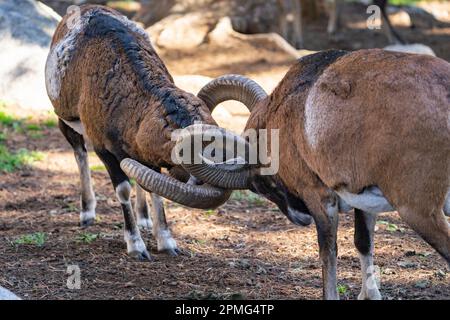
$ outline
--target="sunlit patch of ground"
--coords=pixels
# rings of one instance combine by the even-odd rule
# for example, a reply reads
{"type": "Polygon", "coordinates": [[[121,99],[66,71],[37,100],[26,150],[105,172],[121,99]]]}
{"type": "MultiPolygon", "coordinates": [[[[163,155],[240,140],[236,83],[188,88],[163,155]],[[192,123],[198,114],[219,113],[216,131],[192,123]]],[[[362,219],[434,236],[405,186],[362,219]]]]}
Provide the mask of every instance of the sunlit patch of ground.
{"type": "MultiPolygon", "coordinates": [[[[8,128],[8,138],[3,142],[12,152],[22,148],[43,153],[45,157],[29,166],[8,174],[1,173],[0,184],[0,285],[11,289],[21,296],[32,299],[185,299],[243,298],[258,299],[320,299],[322,293],[320,264],[318,258],[318,247],[314,225],[304,228],[294,226],[270,203],[249,193],[235,194],[227,204],[214,211],[194,210],[167,202],[167,215],[173,234],[184,254],[174,258],[156,252],[156,242],[147,232],[143,236],[156,260],[148,263],[136,262],[127,256],[122,234],[123,217],[106,172],[95,155],[89,153],[94,185],[98,200],[98,220],[92,228],[82,230],[78,227],[79,203],[79,178],[72,151],[55,126],[42,125],[51,114],[34,115],[25,124],[39,124],[39,130],[8,128]],[[81,290],[67,289],[67,266],[74,264],[81,268],[81,290]]],[[[381,268],[381,292],[385,299],[450,299],[449,271],[443,259],[402,222],[395,212],[380,215],[376,233],[375,263],[381,268]]],[[[173,75],[200,75],[213,77],[228,73],[240,73],[256,78],[269,92],[295,61],[284,54],[265,48],[256,51],[251,47],[227,48],[204,45],[192,52],[173,51],[160,53],[173,75]]],[[[333,47],[352,50],[365,47],[384,47],[387,43],[383,34],[351,26],[343,31],[336,39],[327,37],[325,20],[316,24],[308,24],[305,29],[305,42],[310,50],[320,50],[333,47]]],[[[353,214],[344,214],[340,216],[338,274],[341,297],[345,299],[355,299],[361,286],[358,256],[353,244],[353,214]]],[[[407,39],[431,45],[439,56],[450,61],[450,29],[412,30],[401,28],[407,39]]],[[[246,123],[246,114],[233,107],[229,107],[230,118],[225,113],[219,120],[219,124],[240,132],[246,123]]],[[[365,16],[351,9],[344,15],[348,21],[361,22],[365,16]]],[[[16,111],[19,118],[28,117],[23,111],[16,111]]]]}
{"type": "MultiPolygon", "coordinates": [[[[94,155],[90,157],[98,203],[98,220],[92,228],[82,230],[78,226],[79,195],[76,165],[69,147],[56,128],[51,128],[46,139],[20,140],[19,146],[31,146],[46,153],[45,159],[28,168],[2,175],[0,183],[0,262],[3,267],[0,277],[0,285],[10,288],[23,297],[34,299],[119,299],[139,299],[188,298],[203,299],[226,298],[275,299],[319,299],[321,295],[321,271],[318,259],[318,248],[314,226],[303,228],[292,225],[272,204],[250,193],[236,193],[227,204],[216,210],[194,210],[167,202],[167,217],[178,245],[185,252],[175,259],[156,252],[156,242],[148,233],[144,233],[145,240],[156,260],[148,263],[137,262],[128,257],[122,235],[122,214],[106,173],[94,155]],[[82,283],[80,291],[67,289],[67,266],[77,264],[81,270],[82,283]]],[[[376,264],[381,267],[382,294],[388,299],[450,299],[449,275],[443,260],[413,232],[401,222],[396,212],[380,215],[376,236],[376,264]]],[[[341,216],[339,236],[339,289],[343,299],[355,299],[360,287],[359,262],[353,244],[353,215],[345,214],[341,216]]]]}

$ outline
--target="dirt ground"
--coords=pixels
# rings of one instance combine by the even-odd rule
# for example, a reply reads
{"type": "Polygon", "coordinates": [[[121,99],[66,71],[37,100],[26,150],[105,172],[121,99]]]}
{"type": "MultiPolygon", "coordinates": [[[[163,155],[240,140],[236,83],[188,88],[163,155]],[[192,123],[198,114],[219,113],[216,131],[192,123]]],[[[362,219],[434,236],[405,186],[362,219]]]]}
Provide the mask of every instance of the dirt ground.
{"type": "MultiPolygon", "coordinates": [[[[1,174],[0,189],[0,284],[26,299],[321,299],[321,273],[315,227],[298,227],[293,225],[270,203],[249,193],[237,193],[220,209],[209,211],[188,209],[166,200],[166,214],[174,237],[183,253],[175,258],[156,252],[156,241],[146,232],[142,233],[155,262],[137,262],[126,255],[126,247],[123,240],[121,211],[106,173],[95,156],[90,156],[94,183],[98,201],[96,224],[88,229],[78,228],[79,182],[75,161],[70,148],[56,128],[46,128],[41,137],[30,137],[23,133],[12,133],[6,144],[12,150],[23,148],[44,152],[45,159],[13,173],[1,174]],[[81,290],[67,289],[67,265],[78,265],[81,270],[81,290]],[[41,246],[17,243],[25,234],[46,233],[46,240],[41,246]]],[[[450,273],[443,259],[400,220],[399,216],[394,212],[380,215],[376,231],[375,262],[381,269],[381,291],[384,299],[450,299],[450,273]]],[[[218,48],[205,44],[195,52],[183,51],[160,52],[173,75],[194,74],[216,76],[225,73],[241,73],[253,76],[279,78],[294,61],[286,55],[266,48],[248,53],[242,48],[218,48]]],[[[353,214],[340,215],[338,275],[341,299],[356,299],[361,286],[358,255],[353,244],[353,214]]],[[[349,28],[341,33],[338,40],[327,39],[324,24],[308,25],[306,35],[307,49],[316,50],[333,47],[347,49],[384,46],[387,42],[381,33],[374,34],[364,29],[349,28]]],[[[450,28],[416,31],[401,29],[406,38],[430,45],[438,55],[450,61],[450,28]]]]}

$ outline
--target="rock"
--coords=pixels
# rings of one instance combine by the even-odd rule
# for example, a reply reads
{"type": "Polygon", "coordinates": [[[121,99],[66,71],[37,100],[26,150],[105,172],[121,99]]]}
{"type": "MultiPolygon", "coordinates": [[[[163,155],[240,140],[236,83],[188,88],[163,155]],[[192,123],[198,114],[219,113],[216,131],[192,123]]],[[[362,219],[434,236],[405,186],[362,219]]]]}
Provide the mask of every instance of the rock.
{"type": "Polygon", "coordinates": [[[182,14],[173,14],[163,19],[147,29],[151,36],[152,42],[158,47],[170,49],[190,49],[195,48],[201,44],[204,43],[207,36],[214,26],[216,21],[211,15],[198,12],[191,12],[193,13],[182,14]]]}
{"type": "Polygon", "coordinates": [[[390,14],[389,13],[389,18],[392,24],[393,24],[397,27],[404,27],[408,28],[412,26],[412,22],[409,14],[404,10],[396,10],[396,11],[390,14]]]}
{"type": "Polygon", "coordinates": [[[231,21],[229,17],[223,17],[209,35],[209,40],[224,46],[230,45],[231,46],[236,44],[229,41],[231,40],[245,42],[256,47],[273,48],[273,50],[277,50],[282,51],[293,58],[297,59],[308,54],[314,53],[312,51],[304,50],[297,50],[292,46],[282,37],[276,33],[272,33],[252,34],[250,35],[244,34],[234,31],[231,21]]]}
{"type": "Polygon", "coordinates": [[[9,102],[17,104],[26,109],[51,109],[51,104],[46,94],[44,72],[46,60],[52,36],[58,23],[61,18],[51,9],[38,1],[30,0],[9,0],[0,2],[0,48],[0,58],[3,62],[0,66],[0,99],[9,102]]]}
{"type": "Polygon", "coordinates": [[[0,287],[0,300],[21,300],[20,298],[8,290],[2,287],[0,287]]]}

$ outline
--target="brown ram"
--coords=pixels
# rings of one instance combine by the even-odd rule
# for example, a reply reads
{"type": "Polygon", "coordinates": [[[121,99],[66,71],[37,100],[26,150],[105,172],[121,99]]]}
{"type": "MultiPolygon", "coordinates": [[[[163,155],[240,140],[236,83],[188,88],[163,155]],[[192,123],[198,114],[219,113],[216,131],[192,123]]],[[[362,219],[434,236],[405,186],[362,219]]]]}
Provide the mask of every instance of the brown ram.
{"type": "MultiPolygon", "coordinates": [[[[247,104],[251,112],[246,129],[279,129],[280,151],[279,172],[274,175],[260,175],[261,165],[229,165],[209,163],[183,165],[196,178],[216,186],[233,189],[248,188],[273,200],[291,220],[300,224],[309,224],[311,215],[316,224],[323,271],[324,299],[338,299],[336,273],[338,211],[347,211],[355,207],[355,244],[360,254],[363,284],[359,299],[377,299],[381,297],[377,286],[373,284],[373,235],[377,213],[396,209],[404,221],[450,263],[450,228],[444,214],[450,215],[450,64],[440,59],[428,56],[389,52],[377,49],[359,51],[351,53],[333,50],[322,52],[302,58],[290,70],[271,95],[247,104]]],[[[210,108],[228,98],[245,102],[247,96],[254,97],[256,84],[240,76],[225,76],[212,81],[198,95],[206,100],[210,108]]],[[[235,137],[241,144],[247,144],[245,139],[235,137]]]]}
{"type": "MultiPolygon", "coordinates": [[[[82,193],[81,225],[89,225],[94,221],[96,201],[92,187],[85,142],[85,138],[90,140],[96,153],[105,165],[110,176],[123,210],[125,235],[128,253],[141,259],[150,259],[133,215],[130,200],[131,187],[128,178],[120,167],[120,161],[125,158],[131,158],[137,161],[133,169],[145,175],[136,181],[147,191],[152,192],[153,211],[153,230],[160,249],[176,255],[177,248],[168,228],[160,195],[188,206],[202,208],[216,207],[228,199],[230,192],[206,185],[187,184],[159,172],[161,168],[172,168],[171,152],[173,145],[171,135],[174,130],[199,122],[215,125],[209,110],[202,100],[177,88],[163,63],[155,52],[145,32],[123,16],[108,8],[99,6],[82,6],[80,10],[65,16],[58,26],[54,36],[46,66],[46,82],[48,94],[59,118],[60,129],[73,148],[80,171],[82,193]]],[[[150,228],[152,224],[148,214],[145,192],[138,187],[136,206],[139,225],[150,228]]]]}

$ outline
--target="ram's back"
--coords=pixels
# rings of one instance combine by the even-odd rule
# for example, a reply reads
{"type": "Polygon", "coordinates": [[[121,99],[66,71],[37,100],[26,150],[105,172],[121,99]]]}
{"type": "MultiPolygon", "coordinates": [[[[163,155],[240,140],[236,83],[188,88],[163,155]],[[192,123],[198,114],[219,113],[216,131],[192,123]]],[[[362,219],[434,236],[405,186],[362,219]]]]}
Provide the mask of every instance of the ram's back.
{"type": "Polygon", "coordinates": [[[48,94],[54,106],[56,114],[62,119],[70,121],[78,120],[83,117],[83,108],[92,117],[96,111],[102,113],[104,118],[113,109],[119,111],[122,105],[126,105],[127,100],[134,99],[134,104],[146,99],[144,86],[149,83],[156,87],[161,83],[173,82],[166,68],[153,49],[146,33],[124,17],[105,7],[88,5],[82,6],[80,12],[75,11],[65,16],[58,26],[54,35],[46,67],[46,82],[48,94]],[[153,69],[149,72],[148,65],[153,69]]]}

